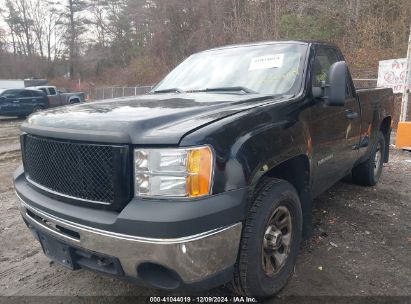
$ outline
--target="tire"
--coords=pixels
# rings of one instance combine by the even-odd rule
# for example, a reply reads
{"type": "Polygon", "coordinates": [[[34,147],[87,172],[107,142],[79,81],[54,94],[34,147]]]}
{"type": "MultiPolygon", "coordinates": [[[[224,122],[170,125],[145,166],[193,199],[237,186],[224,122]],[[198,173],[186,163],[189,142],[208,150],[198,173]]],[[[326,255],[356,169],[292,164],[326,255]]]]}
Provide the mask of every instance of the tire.
{"type": "Polygon", "coordinates": [[[32,113],[38,112],[44,109],[44,107],[40,106],[35,106],[32,111],[32,113]]]}
{"type": "Polygon", "coordinates": [[[303,219],[300,201],[295,188],[289,183],[283,180],[270,178],[264,178],[259,185],[254,196],[243,228],[238,259],[235,266],[234,277],[229,287],[238,295],[263,298],[272,296],[279,292],[286,284],[293,271],[295,264],[301,240],[303,219]],[[270,223],[285,222],[292,225],[278,230],[283,225],[270,225],[270,223]],[[270,255],[274,253],[282,259],[277,259],[270,255]],[[286,245],[288,239],[288,247],[286,245]]]}
{"type": "Polygon", "coordinates": [[[367,186],[373,186],[377,184],[380,178],[382,172],[385,155],[386,151],[385,138],[382,132],[378,132],[377,139],[372,148],[368,159],[364,162],[356,166],[352,171],[352,181],[357,184],[367,186]]]}
{"type": "Polygon", "coordinates": [[[80,100],[78,99],[74,99],[72,100],[68,103],[73,104],[80,103],[80,100]]]}

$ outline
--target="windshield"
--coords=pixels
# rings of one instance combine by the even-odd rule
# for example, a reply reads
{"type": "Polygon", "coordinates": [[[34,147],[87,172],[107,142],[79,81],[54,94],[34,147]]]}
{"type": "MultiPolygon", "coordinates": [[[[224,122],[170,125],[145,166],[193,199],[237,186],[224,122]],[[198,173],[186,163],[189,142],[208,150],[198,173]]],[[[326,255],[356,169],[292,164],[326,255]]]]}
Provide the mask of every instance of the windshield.
{"type": "Polygon", "coordinates": [[[205,91],[240,91],[274,95],[281,94],[296,94],[301,84],[303,61],[307,46],[303,44],[279,43],[277,44],[245,46],[208,51],[192,55],[174,69],[154,88],[152,92],[172,91],[176,92],[205,91]]]}

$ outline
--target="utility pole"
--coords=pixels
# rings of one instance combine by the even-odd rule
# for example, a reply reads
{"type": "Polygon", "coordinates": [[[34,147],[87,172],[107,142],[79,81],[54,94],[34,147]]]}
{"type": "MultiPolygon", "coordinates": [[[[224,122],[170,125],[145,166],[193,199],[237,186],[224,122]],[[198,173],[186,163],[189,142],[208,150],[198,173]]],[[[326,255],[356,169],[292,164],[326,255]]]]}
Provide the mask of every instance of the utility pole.
{"type": "Polygon", "coordinates": [[[407,117],[408,105],[408,98],[411,82],[411,25],[410,27],[409,38],[408,42],[407,57],[406,61],[405,82],[403,87],[403,91],[401,107],[400,118],[400,122],[405,122],[407,117]]]}

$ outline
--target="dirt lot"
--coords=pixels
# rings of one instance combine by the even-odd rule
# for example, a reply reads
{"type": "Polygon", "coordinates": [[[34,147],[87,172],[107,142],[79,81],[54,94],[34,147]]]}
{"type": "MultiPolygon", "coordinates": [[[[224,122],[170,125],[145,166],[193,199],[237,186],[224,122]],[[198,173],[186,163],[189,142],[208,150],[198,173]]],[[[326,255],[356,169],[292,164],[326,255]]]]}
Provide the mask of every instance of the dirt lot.
{"type": "MultiPolygon", "coordinates": [[[[295,272],[289,283],[280,296],[294,295],[360,296],[367,295],[411,296],[411,153],[402,151],[392,150],[390,163],[385,165],[381,182],[375,188],[365,188],[341,182],[315,200],[314,220],[315,228],[313,237],[302,246],[295,272]]],[[[0,118],[0,295],[109,295],[113,296],[150,295],[166,295],[162,292],[141,288],[87,271],[72,272],[50,262],[43,254],[39,245],[26,228],[19,215],[18,202],[12,189],[12,173],[20,163],[18,139],[20,120],[0,118]]],[[[206,293],[210,295],[227,295],[226,290],[221,288],[206,293]]]]}

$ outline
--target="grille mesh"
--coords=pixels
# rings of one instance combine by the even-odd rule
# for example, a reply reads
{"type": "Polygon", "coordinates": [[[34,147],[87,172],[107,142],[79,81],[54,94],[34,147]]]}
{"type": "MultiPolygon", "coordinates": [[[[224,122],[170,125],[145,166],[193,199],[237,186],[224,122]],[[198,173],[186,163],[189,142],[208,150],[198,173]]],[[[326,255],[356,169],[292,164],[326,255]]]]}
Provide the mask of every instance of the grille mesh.
{"type": "Polygon", "coordinates": [[[30,135],[26,135],[24,141],[24,166],[26,174],[30,180],[42,186],[62,194],[90,201],[113,204],[115,196],[115,159],[114,154],[116,147],[105,145],[94,145],[61,141],[38,137],[30,135]]]}

